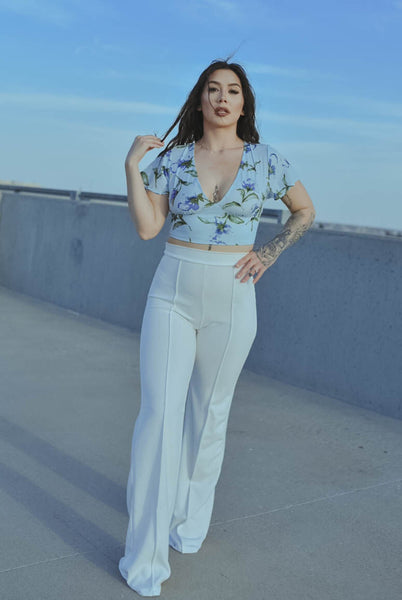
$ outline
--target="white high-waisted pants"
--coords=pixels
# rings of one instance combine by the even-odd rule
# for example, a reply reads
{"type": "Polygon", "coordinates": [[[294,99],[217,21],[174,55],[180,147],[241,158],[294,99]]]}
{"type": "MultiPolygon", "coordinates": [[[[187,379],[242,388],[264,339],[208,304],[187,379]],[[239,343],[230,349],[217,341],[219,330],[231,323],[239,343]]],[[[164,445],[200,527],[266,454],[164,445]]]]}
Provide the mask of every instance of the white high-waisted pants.
{"type": "Polygon", "coordinates": [[[252,278],[242,283],[234,276],[241,268],[233,266],[246,252],[223,252],[203,250],[167,243],[151,284],[143,317],[140,342],[141,405],[134,427],[131,450],[131,463],[127,487],[127,506],[129,517],[124,556],[119,560],[119,570],[129,586],[142,596],[160,596],[162,582],[169,578],[171,571],[168,559],[169,545],[183,553],[197,552],[207,534],[212,513],[215,491],[223,460],[228,417],[235,386],[256,334],[257,326],[255,288],[252,278]]]}

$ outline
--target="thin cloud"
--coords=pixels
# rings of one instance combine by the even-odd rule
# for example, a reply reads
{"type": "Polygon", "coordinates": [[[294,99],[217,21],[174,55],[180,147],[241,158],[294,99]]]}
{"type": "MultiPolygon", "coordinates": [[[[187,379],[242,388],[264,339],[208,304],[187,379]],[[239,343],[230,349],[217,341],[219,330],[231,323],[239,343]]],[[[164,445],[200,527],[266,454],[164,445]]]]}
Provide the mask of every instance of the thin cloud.
{"type": "MultiPolygon", "coordinates": [[[[390,102],[378,100],[374,100],[363,97],[353,97],[331,96],[335,103],[353,107],[363,111],[369,112],[378,115],[382,115],[388,117],[402,118],[402,104],[397,102],[390,102]]],[[[330,97],[322,100],[326,102],[330,100],[330,97]]]]}
{"type": "Polygon", "coordinates": [[[11,12],[21,16],[38,19],[44,21],[49,21],[54,24],[61,25],[70,24],[73,19],[73,15],[70,10],[61,5],[55,5],[55,3],[49,0],[0,0],[0,10],[2,11],[11,12]]]}
{"type": "MultiPolygon", "coordinates": [[[[128,70],[119,70],[111,68],[107,69],[100,69],[92,73],[92,77],[108,79],[109,80],[126,80],[136,82],[146,82],[154,85],[156,89],[162,90],[163,87],[170,86],[175,90],[182,89],[188,92],[194,85],[196,81],[196,77],[192,77],[185,74],[181,74],[179,79],[175,78],[172,73],[166,70],[158,72],[148,69],[144,69],[140,71],[132,69],[128,70]]],[[[185,99],[184,95],[182,100],[184,104],[185,99]]]]}
{"type": "Polygon", "coordinates": [[[271,97],[289,98],[311,102],[311,104],[335,107],[341,106],[358,109],[359,113],[363,112],[379,116],[384,116],[388,118],[402,118],[402,103],[371,99],[366,97],[361,97],[345,95],[334,95],[336,94],[327,95],[320,93],[309,94],[304,92],[296,92],[270,88],[265,90],[271,97]]]}
{"type": "Polygon", "coordinates": [[[312,117],[309,115],[282,114],[264,110],[259,112],[258,116],[260,120],[265,121],[282,122],[288,124],[292,124],[299,127],[312,128],[332,131],[338,134],[343,133],[349,136],[360,136],[381,139],[397,140],[402,138],[402,127],[395,124],[381,121],[376,122],[370,121],[361,121],[353,119],[343,118],[338,117],[330,118],[312,117]]]}
{"type": "Polygon", "coordinates": [[[196,0],[191,2],[180,0],[172,0],[168,5],[172,11],[180,11],[180,16],[197,24],[197,30],[199,31],[200,23],[210,25],[211,16],[229,20],[233,23],[238,24],[243,24],[248,14],[245,9],[244,4],[239,3],[232,0],[196,0]]]}
{"type": "Polygon", "coordinates": [[[168,6],[175,12],[180,11],[180,17],[187,16],[199,26],[200,23],[206,24],[210,27],[215,27],[210,21],[211,13],[229,19],[241,28],[237,34],[237,39],[243,39],[243,35],[247,36],[247,40],[251,41],[262,32],[266,33],[267,29],[287,28],[287,32],[291,28],[295,27],[299,28],[303,25],[304,19],[287,12],[286,17],[282,17],[278,8],[267,2],[265,3],[260,0],[250,0],[246,3],[239,0],[196,0],[192,2],[187,0],[169,0],[168,6]],[[250,15],[258,14],[258,18],[251,28],[244,27],[250,19],[250,15]]]}
{"type": "MultiPolygon", "coordinates": [[[[110,99],[92,98],[41,93],[0,93],[0,106],[15,108],[38,110],[89,112],[113,113],[118,114],[124,113],[142,115],[160,115],[177,116],[180,107],[144,102],[133,102],[110,99]]],[[[342,132],[349,136],[350,135],[381,139],[387,138],[393,140],[402,139],[402,127],[400,123],[378,120],[358,120],[351,118],[333,117],[329,118],[298,114],[287,114],[264,110],[260,110],[256,113],[258,121],[264,121],[284,123],[310,129],[332,131],[338,134],[342,132]]],[[[367,100],[367,106],[372,105],[378,111],[380,107],[388,117],[391,110],[389,104],[384,102],[380,103],[367,100]]],[[[402,113],[402,107],[398,104],[394,104],[394,111],[399,117],[402,113]]],[[[343,100],[352,102],[353,98],[343,100]]],[[[356,107],[359,101],[355,99],[356,107]]]]}
{"type": "Polygon", "coordinates": [[[96,36],[91,39],[86,43],[76,47],[74,50],[75,54],[80,54],[84,53],[86,55],[90,54],[94,56],[97,56],[103,53],[109,54],[112,52],[124,53],[128,50],[122,46],[117,44],[106,43],[96,36]]]}
{"type": "Polygon", "coordinates": [[[13,107],[17,106],[26,108],[58,110],[94,111],[105,112],[123,112],[139,114],[161,114],[174,115],[178,113],[178,108],[162,105],[143,102],[132,102],[93,98],[87,98],[76,96],[67,96],[36,93],[0,93],[0,105],[8,105],[13,107]]]}
{"type": "MultiPolygon", "coordinates": [[[[25,109],[88,112],[126,113],[142,115],[163,115],[176,116],[180,107],[170,106],[145,102],[132,102],[109,99],[89,98],[77,96],[70,96],[36,93],[0,93],[0,106],[20,107],[25,109]]],[[[260,121],[280,122],[302,127],[333,131],[338,133],[342,131],[348,134],[380,138],[387,135],[393,138],[402,136],[402,127],[397,123],[378,121],[358,120],[351,118],[332,117],[334,118],[314,117],[309,115],[295,114],[287,114],[264,110],[259,110],[257,116],[260,121]]],[[[384,111],[389,110],[384,102],[384,111]]]]}
{"type": "Polygon", "coordinates": [[[117,14],[112,6],[102,0],[86,0],[84,3],[79,0],[60,0],[57,3],[51,0],[0,0],[0,11],[13,13],[25,17],[47,22],[59,26],[68,26],[78,19],[89,17],[92,19],[98,17],[115,18],[117,14]]]}
{"type": "Polygon", "coordinates": [[[228,16],[235,15],[239,15],[239,6],[237,3],[230,0],[199,0],[199,4],[207,5],[211,8],[221,10],[219,11],[225,12],[228,16]]]}
{"type": "Polygon", "coordinates": [[[232,11],[237,9],[238,8],[235,2],[228,0],[199,0],[202,2],[200,3],[208,4],[212,6],[217,7],[222,10],[228,11],[232,11]]]}
{"type": "Polygon", "coordinates": [[[317,71],[312,71],[311,69],[287,68],[279,67],[263,63],[254,63],[244,62],[247,72],[257,74],[266,74],[283,77],[289,77],[295,79],[310,80],[315,78],[318,79],[338,79],[338,76],[330,73],[324,73],[317,71]]]}

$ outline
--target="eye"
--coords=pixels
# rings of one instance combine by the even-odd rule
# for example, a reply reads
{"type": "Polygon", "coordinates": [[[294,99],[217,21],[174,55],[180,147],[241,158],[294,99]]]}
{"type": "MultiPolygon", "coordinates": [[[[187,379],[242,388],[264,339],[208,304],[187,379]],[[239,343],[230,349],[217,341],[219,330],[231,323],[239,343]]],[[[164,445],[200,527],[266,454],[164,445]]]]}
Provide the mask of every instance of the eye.
{"type": "MultiPolygon", "coordinates": [[[[209,87],[208,90],[210,92],[218,91],[218,88],[214,87],[209,87]]],[[[236,95],[240,93],[238,92],[240,91],[232,89],[234,90],[230,90],[230,94],[231,93],[236,95]]]]}

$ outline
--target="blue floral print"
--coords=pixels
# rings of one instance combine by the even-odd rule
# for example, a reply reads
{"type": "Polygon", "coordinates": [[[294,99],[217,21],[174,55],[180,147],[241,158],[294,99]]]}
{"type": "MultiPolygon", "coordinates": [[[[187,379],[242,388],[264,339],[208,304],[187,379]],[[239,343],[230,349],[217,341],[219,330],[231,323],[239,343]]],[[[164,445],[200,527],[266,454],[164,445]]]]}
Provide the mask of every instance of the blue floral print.
{"type": "Polygon", "coordinates": [[[231,228],[229,224],[226,223],[226,220],[218,219],[220,218],[215,217],[215,221],[216,229],[215,234],[212,239],[215,243],[220,244],[226,244],[224,243],[226,242],[222,241],[222,237],[229,232],[231,228]]]}
{"type": "Polygon", "coordinates": [[[297,171],[287,159],[270,145],[244,142],[243,153],[236,177],[229,189],[220,201],[214,202],[205,196],[199,182],[194,159],[194,142],[187,144],[175,146],[162,156],[157,156],[141,174],[146,189],[168,197],[171,226],[170,235],[178,239],[200,243],[240,245],[253,244],[263,209],[271,199],[279,200],[298,179],[297,171]]]}
{"type": "Polygon", "coordinates": [[[255,185],[249,177],[244,183],[243,181],[242,187],[248,191],[253,190],[255,189],[255,185]]]}
{"type": "MultiPolygon", "coordinates": [[[[193,209],[194,210],[198,210],[199,208],[199,204],[200,200],[199,196],[189,196],[184,202],[179,200],[178,204],[178,208],[182,210],[189,210],[193,209]]],[[[173,190],[176,192],[177,194],[177,190],[173,190]]]]}

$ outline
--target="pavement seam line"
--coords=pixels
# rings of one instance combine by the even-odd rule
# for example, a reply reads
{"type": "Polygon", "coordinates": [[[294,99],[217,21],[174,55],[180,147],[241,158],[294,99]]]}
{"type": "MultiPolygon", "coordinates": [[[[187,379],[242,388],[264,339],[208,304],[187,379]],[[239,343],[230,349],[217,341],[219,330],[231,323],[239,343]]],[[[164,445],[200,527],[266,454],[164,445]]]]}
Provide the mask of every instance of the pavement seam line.
{"type": "Polygon", "coordinates": [[[276,512],[314,503],[332,499],[340,496],[349,495],[354,493],[379,487],[390,484],[401,483],[402,479],[398,479],[396,480],[392,480],[373,485],[341,492],[328,496],[321,497],[294,504],[290,504],[266,511],[258,513],[247,515],[213,523],[211,523],[211,527],[245,519],[247,519],[262,516],[276,512]]]}
{"type": "MultiPolygon", "coordinates": [[[[77,556],[84,556],[91,553],[100,551],[94,547],[94,550],[90,550],[83,552],[77,552],[73,553],[52,558],[46,559],[39,561],[16,566],[8,568],[9,569],[0,570],[0,574],[12,571],[17,569],[34,566],[60,560],[77,556]]],[[[122,547],[120,543],[119,545],[112,549],[117,549],[122,547]]]]}
{"type": "MultiPolygon", "coordinates": [[[[280,511],[305,505],[332,499],[338,497],[383,486],[402,482],[402,478],[395,480],[391,480],[373,485],[340,492],[329,496],[325,496],[305,501],[300,503],[290,504],[263,512],[247,515],[213,523],[209,526],[212,527],[237,521],[262,516],[280,511]]],[[[31,563],[20,565],[3,570],[0,570],[0,574],[12,571],[18,569],[33,566],[76,556],[83,556],[96,550],[96,549],[85,552],[78,552],[31,563]]],[[[115,547],[120,549],[121,545],[115,547]]]]}

